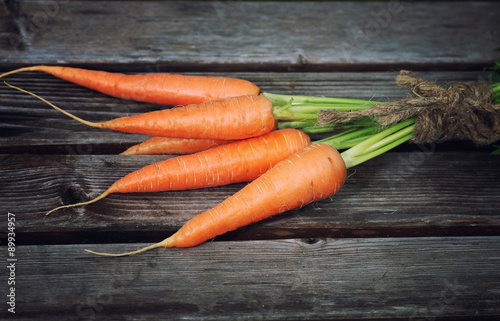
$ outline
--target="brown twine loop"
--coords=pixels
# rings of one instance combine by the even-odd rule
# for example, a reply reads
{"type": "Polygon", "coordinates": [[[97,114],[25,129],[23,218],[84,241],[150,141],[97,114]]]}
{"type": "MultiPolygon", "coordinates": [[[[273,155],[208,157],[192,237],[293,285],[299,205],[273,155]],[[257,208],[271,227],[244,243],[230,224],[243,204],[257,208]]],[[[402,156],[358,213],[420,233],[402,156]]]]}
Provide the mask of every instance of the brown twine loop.
{"type": "Polygon", "coordinates": [[[493,104],[488,85],[482,82],[468,83],[452,83],[444,88],[434,83],[425,81],[416,77],[412,72],[403,70],[396,78],[396,84],[411,88],[416,97],[408,98],[386,104],[379,104],[361,111],[341,112],[334,110],[322,110],[318,113],[320,125],[332,123],[338,124],[365,117],[374,117],[382,127],[416,117],[416,121],[412,140],[416,143],[422,143],[441,142],[454,139],[465,140],[470,140],[479,145],[485,145],[490,144],[500,139],[500,104],[493,104]]]}

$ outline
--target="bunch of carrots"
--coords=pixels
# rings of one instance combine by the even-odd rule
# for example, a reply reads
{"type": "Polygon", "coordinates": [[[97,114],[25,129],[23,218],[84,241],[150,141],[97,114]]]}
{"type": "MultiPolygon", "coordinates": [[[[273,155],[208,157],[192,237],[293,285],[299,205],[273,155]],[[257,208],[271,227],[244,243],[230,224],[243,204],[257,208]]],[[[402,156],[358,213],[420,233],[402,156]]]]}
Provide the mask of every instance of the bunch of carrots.
{"type": "Polygon", "coordinates": [[[346,178],[346,170],[381,154],[410,139],[415,120],[409,120],[381,130],[372,120],[358,120],[341,126],[343,131],[325,139],[312,142],[307,134],[335,131],[339,126],[331,125],[317,126],[317,111],[330,108],[345,111],[367,108],[380,102],[351,99],[280,95],[261,92],[257,86],[245,80],[230,78],[165,74],[127,75],[65,67],[34,66],[19,69],[0,75],[0,78],[22,71],[41,71],[91,89],[116,97],[177,107],[95,123],[78,118],[35,94],[14,86],[9,86],[38,98],[57,110],[82,123],[94,127],[150,135],[151,139],[130,148],[121,154],[183,154],[177,157],[146,166],[119,179],[98,197],[83,203],[62,205],[48,212],[70,207],[89,204],[100,200],[112,193],[153,192],[201,188],[243,182],[251,182],[242,189],[215,207],[194,217],[173,235],[160,242],[139,250],[117,254],[89,252],[109,256],[120,256],[134,254],[159,247],[193,247],[224,233],[283,212],[332,196],[341,188],[346,178]],[[339,149],[347,149],[339,154],[339,149]]]}

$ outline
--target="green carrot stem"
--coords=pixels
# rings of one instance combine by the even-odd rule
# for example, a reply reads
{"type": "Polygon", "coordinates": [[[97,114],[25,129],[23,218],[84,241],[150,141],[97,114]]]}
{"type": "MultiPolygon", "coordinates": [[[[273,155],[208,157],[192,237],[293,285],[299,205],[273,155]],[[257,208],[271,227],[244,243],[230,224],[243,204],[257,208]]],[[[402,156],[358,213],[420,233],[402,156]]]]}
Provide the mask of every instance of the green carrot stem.
{"type": "Polygon", "coordinates": [[[318,119],[317,112],[310,112],[294,111],[294,112],[287,109],[278,107],[279,108],[273,108],[273,114],[275,119],[279,121],[280,120],[292,121],[309,120],[317,120],[318,119]]]}
{"type": "Polygon", "coordinates": [[[282,106],[287,104],[291,101],[293,101],[293,104],[299,104],[310,103],[315,105],[322,104],[340,104],[345,105],[349,104],[360,105],[365,105],[369,106],[377,104],[381,102],[373,101],[356,99],[346,98],[324,97],[304,96],[275,94],[264,92],[260,94],[267,98],[272,102],[273,106],[282,106]]]}
{"type": "Polygon", "coordinates": [[[277,127],[279,129],[287,128],[302,129],[302,128],[315,126],[316,122],[315,121],[305,120],[303,121],[282,121],[278,122],[277,127]]]}
{"type": "Polygon", "coordinates": [[[315,127],[317,126],[312,126],[310,127],[306,127],[299,129],[302,131],[307,134],[316,134],[329,133],[334,131],[338,128],[332,127],[323,126],[315,127]]]}
{"type": "Polygon", "coordinates": [[[495,103],[500,103],[500,83],[496,83],[490,86],[490,92],[492,97],[492,101],[495,103]]]}
{"type": "Polygon", "coordinates": [[[409,134],[396,140],[391,141],[391,143],[386,145],[382,148],[380,148],[371,152],[358,157],[346,158],[343,157],[346,165],[346,168],[350,168],[360,164],[375,157],[380,155],[406,142],[412,138],[413,134],[409,134]]]}
{"type": "Polygon", "coordinates": [[[332,146],[336,149],[339,150],[343,150],[351,148],[362,142],[372,136],[365,136],[363,137],[354,138],[352,139],[347,141],[339,142],[332,142],[331,145],[332,146]]]}
{"type": "Polygon", "coordinates": [[[353,128],[332,136],[313,142],[314,143],[319,143],[342,142],[360,138],[360,137],[366,139],[372,136],[379,131],[374,125],[373,127],[364,128],[360,129],[353,128]]]}
{"type": "Polygon", "coordinates": [[[412,136],[415,120],[416,119],[410,119],[392,126],[373,136],[365,140],[351,148],[341,153],[347,168],[351,168],[377,156],[409,140],[412,136]]]}
{"type": "Polygon", "coordinates": [[[273,114],[276,120],[282,120],[292,121],[307,120],[317,120],[317,115],[320,110],[324,110],[333,109],[343,112],[362,110],[370,107],[370,105],[362,104],[349,104],[345,105],[341,104],[337,105],[324,105],[320,104],[316,105],[312,104],[296,104],[290,103],[280,106],[273,106],[273,114]]]}
{"type": "Polygon", "coordinates": [[[262,95],[270,100],[273,106],[273,114],[276,120],[296,121],[307,120],[317,120],[317,115],[320,110],[330,109],[334,109],[345,112],[366,109],[381,102],[347,98],[323,97],[285,95],[266,93],[262,93],[262,95]]]}
{"type": "Polygon", "coordinates": [[[326,143],[338,150],[350,148],[358,144],[372,136],[376,134],[378,130],[376,126],[360,129],[353,128],[327,138],[312,142],[312,144],[321,143],[326,143]]]}
{"type": "Polygon", "coordinates": [[[280,121],[277,125],[277,129],[292,128],[301,130],[307,134],[312,134],[332,132],[341,127],[332,124],[322,125],[317,125],[317,122],[308,120],[309,121],[280,121]]]}
{"type": "Polygon", "coordinates": [[[386,145],[390,144],[393,140],[398,139],[405,136],[409,134],[412,134],[414,129],[414,125],[410,126],[400,130],[393,134],[388,137],[386,137],[375,143],[365,150],[364,153],[368,153],[378,149],[386,145]]]}
{"type": "Polygon", "coordinates": [[[362,154],[369,148],[374,144],[386,137],[393,134],[406,127],[415,123],[415,119],[410,119],[405,121],[404,121],[397,124],[389,127],[385,129],[373,137],[363,143],[358,145],[354,148],[352,148],[348,151],[344,152],[344,155],[349,156],[358,156],[362,154]]]}

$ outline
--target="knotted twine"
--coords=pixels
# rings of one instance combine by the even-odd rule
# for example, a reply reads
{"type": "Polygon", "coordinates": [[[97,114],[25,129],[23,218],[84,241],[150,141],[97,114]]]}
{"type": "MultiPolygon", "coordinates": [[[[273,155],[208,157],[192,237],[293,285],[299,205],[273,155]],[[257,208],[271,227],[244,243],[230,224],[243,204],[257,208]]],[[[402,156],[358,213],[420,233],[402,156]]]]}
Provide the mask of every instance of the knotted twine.
{"type": "Polygon", "coordinates": [[[424,143],[441,142],[451,140],[470,140],[479,145],[485,145],[490,144],[500,139],[500,104],[493,104],[488,85],[482,82],[464,83],[452,83],[443,88],[435,83],[426,81],[415,76],[411,71],[402,70],[396,78],[396,83],[412,90],[416,96],[385,104],[378,104],[364,110],[347,112],[342,112],[334,110],[321,110],[318,114],[320,124],[339,124],[364,117],[373,117],[381,127],[397,123],[416,116],[416,119],[412,141],[416,143],[424,143]]]}

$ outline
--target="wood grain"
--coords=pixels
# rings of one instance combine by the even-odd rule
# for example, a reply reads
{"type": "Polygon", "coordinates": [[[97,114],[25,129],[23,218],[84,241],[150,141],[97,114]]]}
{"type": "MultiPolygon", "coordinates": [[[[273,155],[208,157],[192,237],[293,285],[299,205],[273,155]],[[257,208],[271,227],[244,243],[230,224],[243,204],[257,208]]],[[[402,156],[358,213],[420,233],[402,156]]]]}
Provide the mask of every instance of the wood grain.
{"type": "MultiPolygon", "coordinates": [[[[172,320],[313,320],[408,319],[415,320],[448,317],[456,320],[491,317],[499,314],[498,295],[500,288],[499,255],[500,237],[442,238],[416,238],[333,239],[236,242],[213,242],[189,249],[160,249],[133,257],[115,259],[99,257],[83,252],[84,247],[114,252],[135,248],[144,244],[37,246],[19,246],[17,252],[18,261],[17,292],[19,316],[26,320],[42,319],[89,320],[148,320],[160,317],[172,320]]],[[[0,269],[0,276],[5,280],[7,269],[0,269]]]]}
{"type": "MultiPolygon", "coordinates": [[[[499,158],[482,152],[440,152],[415,146],[414,151],[383,155],[349,171],[349,178],[341,190],[333,197],[249,226],[217,239],[257,239],[340,236],[371,237],[379,236],[458,235],[487,235],[500,231],[499,198],[500,187],[499,158]]],[[[43,213],[57,206],[85,201],[97,196],[116,180],[132,171],[165,158],[164,156],[146,156],[76,155],[62,156],[40,155],[2,155],[0,159],[3,182],[0,190],[2,213],[11,212],[17,214],[18,232],[26,234],[37,233],[47,235],[37,239],[32,237],[25,240],[48,243],[102,241],[103,235],[118,234],[120,238],[127,234],[136,242],[145,237],[153,242],[174,232],[193,216],[216,205],[245,185],[241,184],[195,190],[152,193],[113,194],[98,202],[84,207],[66,209],[46,217],[43,213]]]]}
{"type": "MultiPolygon", "coordinates": [[[[167,237],[190,218],[233,194],[245,184],[189,191],[142,194],[114,194],[94,205],[43,215],[49,208],[94,198],[117,179],[135,169],[170,156],[117,156],[127,147],[147,137],[84,127],[28,96],[0,84],[0,245],[7,242],[7,212],[16,214],[16,317],[25,320],[442,320],[498,319],[500,315],[500,197],[500,158],[489,155],[491,148],[481,148],[462,142],[421,146],[408,144],[348,171],[349,177],[341,191],[332,198],[262,221],[189,249],[159,249],[136,256],[113,259],[89,255],[84,249],[114,252],[130,251],[167,237]]],[[[394,78],[401,67],[419,72],[422,77],[440,82],[491,80],[491,74],[482,70],[500,58],[498,2],[328,1],[30,1],[8,2],[20,11],[10,13],[3,1],[0,5],[0,72],[32,64],[54,64],[133,73],[176,72],[237,77],[253,81],[266,92],[358,98],[387,101],[405,97],[410,93],[394,84],[394,78]]],[[[166,107],[111,98],[42,73],[22,73],[4,79],[40,95],[83,118],[98,121],[166,107]]],[[[6,299],[9,268],[0,268],[0,293],[6,299]]],[[[13,318],[2,307],[0,320],[13,318]]],[[[1,256],[6,264],[7,247],[1,246],[1,256]]]]}
{"type": "Polygon", "coordinates": [[[0,6],[0,64],[4,69],[29,64],[57,64],[105,66],[111,64],[116,68],[142,68],[149,66],[172,70],[294,70],[385,70],[396,67],[410,67],[414,69],[447,68],[482,68],[500,57],[497,31],[500,30],[500,22],[497,17],[499,5],[494,2],[435,3],[431,6],[420,2],[291,2],[215,1],[211,2],[193,1],[101,1],[97,2],[79,1],[53,1],[48,4],[41,1],[27,1],[20,4],[20,19],[13,19],[5,6],[0,6]]]}

